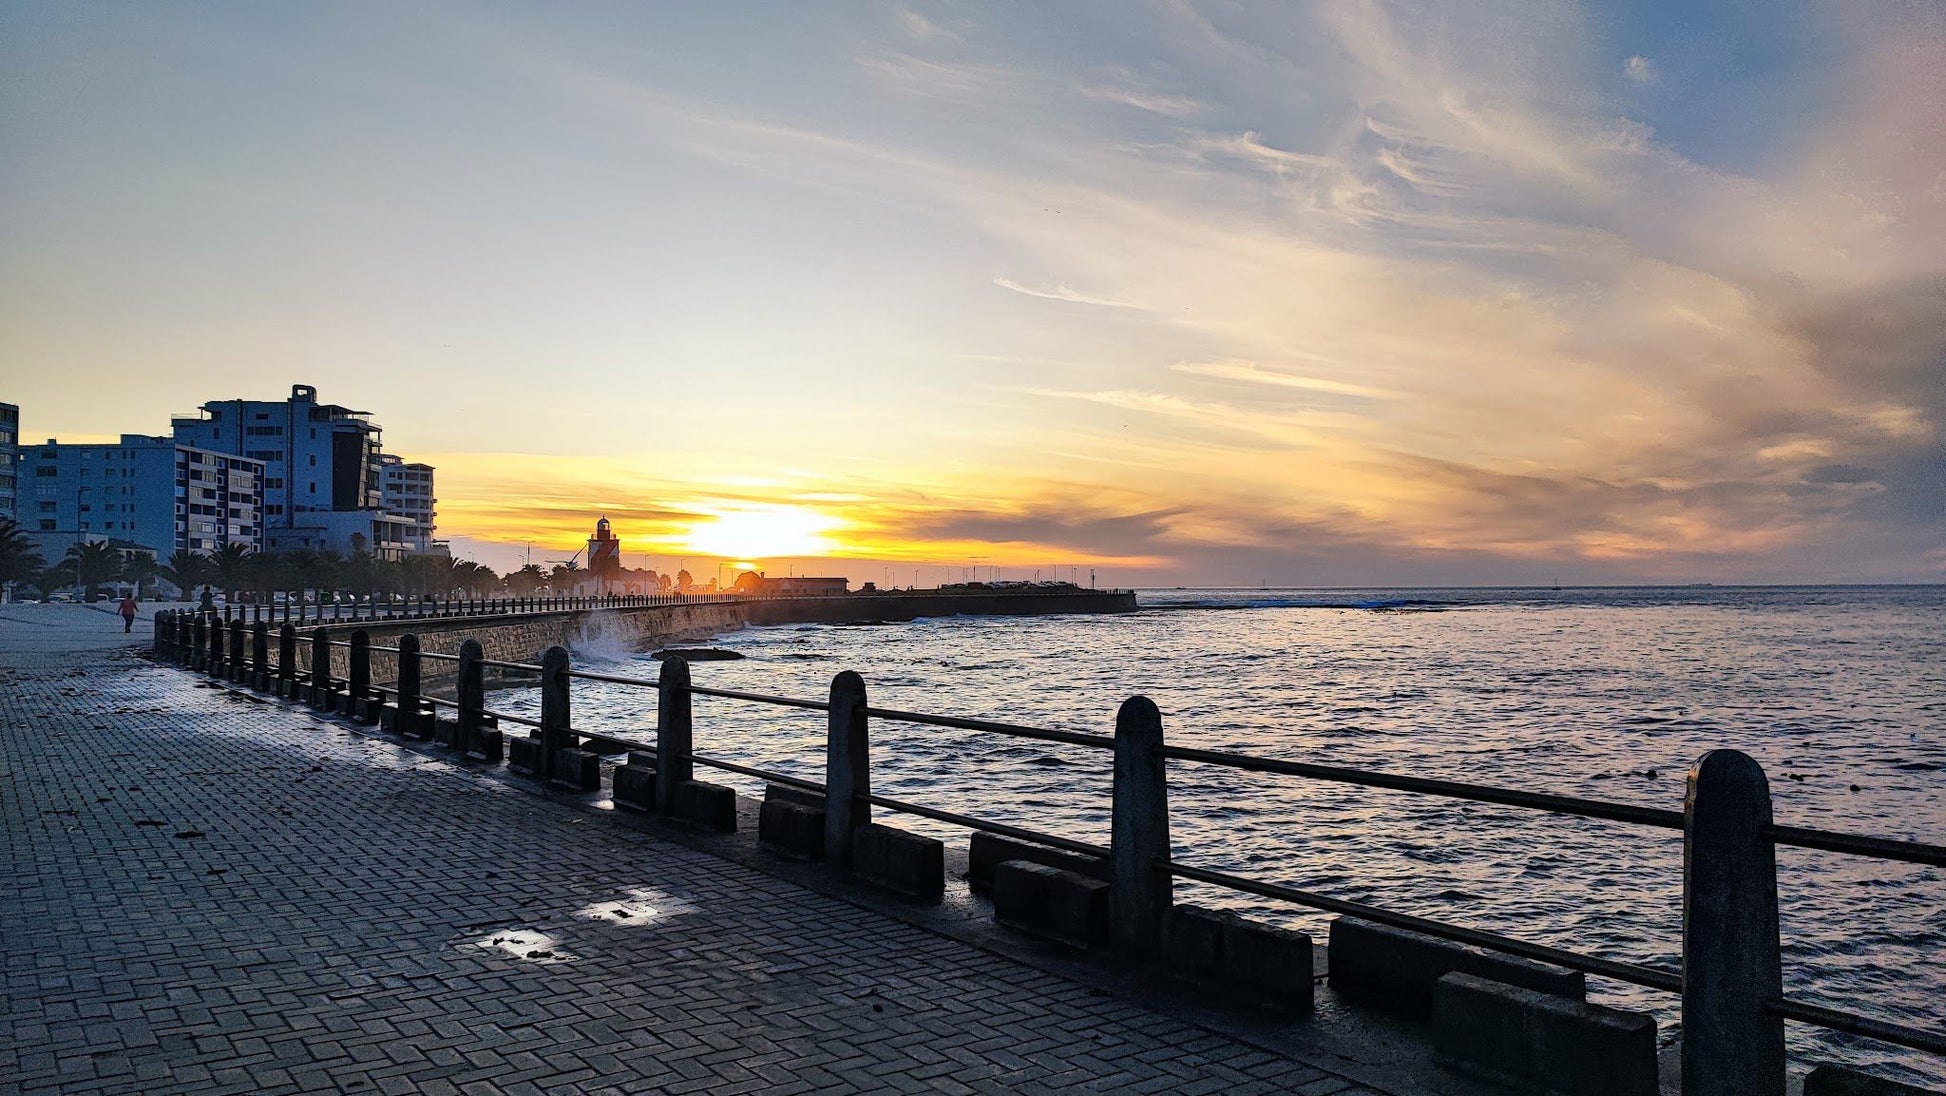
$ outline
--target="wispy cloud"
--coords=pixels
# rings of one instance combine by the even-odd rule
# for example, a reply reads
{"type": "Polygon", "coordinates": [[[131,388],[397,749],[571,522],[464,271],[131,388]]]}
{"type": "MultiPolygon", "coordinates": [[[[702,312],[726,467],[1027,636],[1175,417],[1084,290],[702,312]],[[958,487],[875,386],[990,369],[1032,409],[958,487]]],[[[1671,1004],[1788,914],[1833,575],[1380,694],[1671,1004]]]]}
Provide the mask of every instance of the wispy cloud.
{"type": "Polygon", "coordinates": [[[1032,297],[1118,309],[1147,310],[1145,305],[1077,292],[1062,284],[1046,287],[1033,287],[1003,276],[994,276],[992,284],[1010,291],[1032,297]]]}
{"type": "Polygon", "coordinates": [[[1173,119],[1188,119],[1207,113],[1208,107],[1203,102],[1190,96],[1161,93],[1119,84],[1079,83],[1072,85],[1075,93],[1086,99],[1119,105],[1173,119]]]}
{"type": "Polygon", "coordinates": [[[1651,59],[1640,55],[1633,55],[1625,60],[1623,67],[1624,74],[1629,80],[1643,84],[1652,84],[1659,81],[1660,75],[1658,68],[1651,59]]]}
{"type": "Polygon", "coordinates": [[[1401,393],[1365,385],[1266,369],[1253,362],[1233,360],[1206,362],[1179,362],[1169,368],[1179,373],[1367,399],[1388,400],[1403,398],[1401,393]]]}

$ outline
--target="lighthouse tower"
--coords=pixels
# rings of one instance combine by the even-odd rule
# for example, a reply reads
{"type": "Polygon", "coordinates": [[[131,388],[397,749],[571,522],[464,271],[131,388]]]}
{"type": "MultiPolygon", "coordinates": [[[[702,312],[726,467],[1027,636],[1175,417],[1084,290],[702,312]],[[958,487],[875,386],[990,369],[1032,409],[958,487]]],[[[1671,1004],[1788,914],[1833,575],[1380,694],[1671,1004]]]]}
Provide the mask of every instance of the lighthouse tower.
{"type": "Polygon", "coordinates": [[[587,554],[589,571],[596,581],[598,593],[607,593],[610,581],[618,575],[621,569],[621,555],[620,540],[612,534],[609,520],[604,515],[598,520],[594,533],[587,542],[587,554]]]}

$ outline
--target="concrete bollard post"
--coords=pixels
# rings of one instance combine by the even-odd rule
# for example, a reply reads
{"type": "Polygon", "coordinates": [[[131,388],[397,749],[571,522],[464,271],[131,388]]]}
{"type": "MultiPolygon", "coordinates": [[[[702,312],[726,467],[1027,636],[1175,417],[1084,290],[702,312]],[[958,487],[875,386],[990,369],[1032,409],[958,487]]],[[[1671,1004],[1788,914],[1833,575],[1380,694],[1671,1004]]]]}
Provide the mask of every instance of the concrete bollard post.
{"type": "Polygon", "coordinates": [[[370,635],[365,629],[357,629],[351,633],[348,660],[347,691],[352,715],[363,718],[363,703],[369,695],[371,682],[370,663],[370,635]]]}
{"type": "Polygon", "coordinates": [[[321,625],[314,628],[312,633],[311,656],[310,703],[314,708],[325,709],[329,706],[331,681],[330,632],[328,627],[321,625]]]}
{"type": "Polygon", "coordinates": [[[209,615],[208,630],[208,648],[205,672],[211,676],[221,676],[224,671],[223,666],[226,647],[225,637],[226,625],[219,614],[213,611],[209,615]]]}
{"type": "Polygon", "coordinates": [[[667,815],[673,812],[676,790],[680,785],[693,779],[693,763],[689,759],[693,746],[692,698],[689,692],[690,672],[687,660],[671,657],[663,660],[659,671],[656,750],[656,801],[658,813],[667,815]]]}
{"type": "Polygon", "coordinates": [[[258,690],[267,690],[270,686],[269,657],[269,625],[267,621],[261,620],[253,623],[251,631],[251,685],[258,690]]]}
{"type": "Polygon", "coordinates": [[[558,751],[575,748],[578,741],[571,731],[570,704],[569,653],[566,648],[556,645],[548,648],[541,658],[541,748],[542,752],[541,777],[551,780],[557,776],[556,757],[558,751]]]}
{"type": "Polygon", "coordinates": [[[1156,866],[1171,856],[1165,760],[1158,752],[1164,738],[1159,709],[1147,697],[1135,696],[1122,703],[1116,721],[1112,794],[1110,875],[1112,932],[1116,948],[1134,956],[1151,956],[1158,952],[1173,901],[1173,879],[1156,866]]]}
{"type": "Polygon", "coordinates": [[[404,633],[397,639],[397,679],[395,685],[398,696],[398,709],[402,716],[408,717],[418,712],[422,688],[420,642],[415,633],[404,633]]]}
{"type": "Polygon", "coordinates": [[[229,624],[229,648],[226,663],[226,675],[229,680],[239,682],[244,681],[247,628],[241,614],[229,624]]]}
{"type": "Polygon", "coordinates": [[[295,625],[287,621],[279,629],[278,695],[287,699],[292,698],[295,688],[297,657],[297,630],[295,625]]]}
{"type": "Polygon", "coordinates": [[[826,860],[844,868],[853,863],[854,830],[871,822],[871,805],[857,797],[869,794],[869,731],[866,688],[861,676],[850,670],[835,675],[830,689],[828,714],[824,852],[826,860]]]}
{"type": "Polygon", "coordinates": [[[1782,1096],[1785,1090],[1785,1054],[1783,1020],[1766,1013],[1765,1004],[1783,995],[1774,844],[1766,832],[1773,818],[1766,776],[1755,760],[1735,750],[1715,750],[1704,755],[1689,772],[1685,804],[1682,1029],[1682,1085],[1684,1096],[1782,1096]]]}
{"type": "Polygon", "coordinates": [[[483,728],[484,690],[483,648],[477,640],[467,639],[460,645],[459,653],[457,691],[457,725],[454,747],[457,752],[465,753],[474,749],[483,728]]]}

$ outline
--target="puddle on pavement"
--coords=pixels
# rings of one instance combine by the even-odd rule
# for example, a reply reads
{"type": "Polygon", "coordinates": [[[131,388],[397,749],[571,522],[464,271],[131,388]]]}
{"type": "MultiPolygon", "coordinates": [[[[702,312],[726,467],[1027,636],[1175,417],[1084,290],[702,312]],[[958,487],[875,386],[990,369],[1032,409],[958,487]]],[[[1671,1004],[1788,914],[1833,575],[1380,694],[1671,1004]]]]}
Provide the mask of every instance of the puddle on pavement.
{"type": "Polygon", "coordinates": [[[594,902],[576,911],[575,916],[618,924],[642,926],[656,923],[670,917],[697,911],[694,904],[652,886],[627,889],[617,898],[594,902]]]}
{"type": "Polygon", "coordinates": [[[544,964],[559,964],[577,962],[580,958],[563,949],[550,934],[532,929],[509,926],[491,931],[460,943],[459,947],[495,952],[520,960],[544,964]]]}

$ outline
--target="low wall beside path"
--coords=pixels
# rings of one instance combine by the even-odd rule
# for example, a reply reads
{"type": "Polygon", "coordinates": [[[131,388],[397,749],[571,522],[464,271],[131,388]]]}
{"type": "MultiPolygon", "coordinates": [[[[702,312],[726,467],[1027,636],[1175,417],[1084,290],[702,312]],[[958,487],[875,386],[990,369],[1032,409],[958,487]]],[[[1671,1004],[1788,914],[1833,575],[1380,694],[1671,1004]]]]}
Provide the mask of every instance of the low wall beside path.
{"type": "MultiPolygon", "coordinates": [[[[372,644],[371,669],[373,684],[388,684],[397,678],[396,658],[388,651],[402,634],[415,634],[426,654],[456,656],[463,640],[476,640],[488,660],[535,664],[549,646],[580,647],[593,641],[637,651],[704,639],[747,625],[898,622],[931,617],[970,616],[1020,616],[1132,612],[1138,607],[1132,591],[1057,590],[1047,591],[942,593],[934,591],[865,593],[825,597],[582,599],[565,608],[527,607],[527,603],[466,603],[459,612],[424,617],[326,620],[334,640],[346,640],[354,630],[365,630],[372,644]],[[496,612],[502,604],[519,604],[520,608],[496,612]]],[[[429,689],[450,689],[456,664],[435,658],[425,664],[424,685],[429,689]]],[[[349,652],[340,645],[331,652],[333,676],[347,677],[349,652]]],[[[317,620],[296,625],[300,645],[307,651],[317,620]]],[[[270,622],[270,640],[273,661],[282,622],[270,622]]]]}

